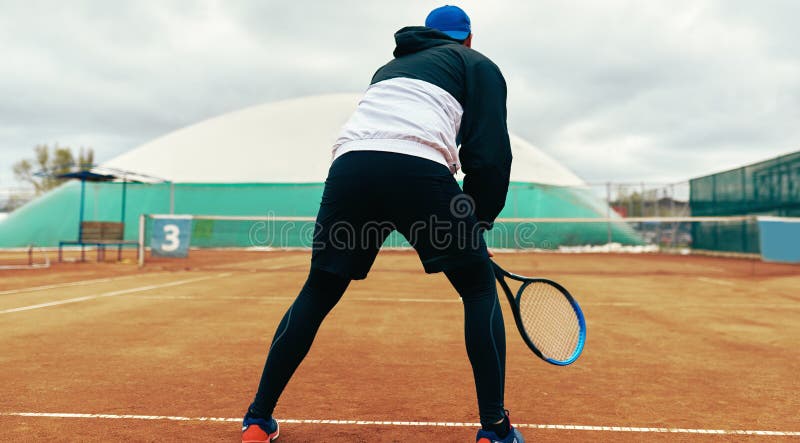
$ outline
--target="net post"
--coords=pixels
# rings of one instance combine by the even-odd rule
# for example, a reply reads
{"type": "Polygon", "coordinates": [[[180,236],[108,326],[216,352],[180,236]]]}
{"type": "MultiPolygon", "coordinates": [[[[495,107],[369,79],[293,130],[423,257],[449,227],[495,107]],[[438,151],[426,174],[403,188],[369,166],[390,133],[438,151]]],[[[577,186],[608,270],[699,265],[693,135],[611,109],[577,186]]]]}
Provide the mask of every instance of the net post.
{"type": "Polygon", "coordinates": [[[139,219],[139,226],[137,251],[138,267],[144,267],[144,257],[145,253],[144,246],[145,228],[146,218],[147,214],[140,214],[139,219]]]}
{"type": "Polygon", "coordinates": [[[170,206],[170,210],[169,214],[171,215],[174,214],[175,206],[175,186],[174,182],[170,181],[170,186],[169,190],[170,196],[169,202],[170,206]]]}
{"type": "Polygon", "coordinates": [[[607,244],[612,244],[612,228],[610,220],[611,216],[611,182],[606,182],[606,218],[609,219],[607,226],[607,244]]]}

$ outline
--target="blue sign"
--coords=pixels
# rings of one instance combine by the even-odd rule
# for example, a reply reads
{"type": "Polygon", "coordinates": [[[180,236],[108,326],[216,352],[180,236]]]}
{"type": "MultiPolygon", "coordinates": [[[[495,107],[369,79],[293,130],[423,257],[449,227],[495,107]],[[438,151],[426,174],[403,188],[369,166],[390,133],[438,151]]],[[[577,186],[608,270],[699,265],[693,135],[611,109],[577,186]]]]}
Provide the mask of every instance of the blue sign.
{"type": "Polygon", "coordinates": [[[766,261],[792,263],[800,263],[800,219],[796,218],[764,217],[758,217],[758,221],[760,238],[760,244],[762,259],[766,261]]]}
{"type": "Polygon", "coordinates": [[[192,218],[176,216],[173,218],[158,218],[154,219],[152,226],[150,242],[151,252],[152,256],[173,257],[179,257],[183,258],[187,257],[191,238],[192,218]]]}

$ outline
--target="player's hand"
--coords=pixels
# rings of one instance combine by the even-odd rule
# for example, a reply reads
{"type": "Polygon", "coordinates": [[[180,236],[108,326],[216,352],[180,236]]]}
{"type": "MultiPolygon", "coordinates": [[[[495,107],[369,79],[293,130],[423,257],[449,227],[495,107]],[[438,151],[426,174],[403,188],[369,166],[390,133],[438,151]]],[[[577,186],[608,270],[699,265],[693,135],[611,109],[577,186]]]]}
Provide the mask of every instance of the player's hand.
{"type": "Polygon", "coordinates": [[[494,254],[492,250],[488,248],[487,247],[488,256],[491,258],[495,257],[494,256],[494,254]]]}

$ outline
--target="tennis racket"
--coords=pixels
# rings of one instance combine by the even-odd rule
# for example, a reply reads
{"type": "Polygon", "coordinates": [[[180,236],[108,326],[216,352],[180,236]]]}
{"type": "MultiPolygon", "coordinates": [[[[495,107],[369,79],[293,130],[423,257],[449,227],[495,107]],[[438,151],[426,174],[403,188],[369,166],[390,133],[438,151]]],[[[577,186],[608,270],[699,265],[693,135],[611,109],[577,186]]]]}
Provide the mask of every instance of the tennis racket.
{"type": "Polygon", "coordinates": [[[586,336],[585,318],[579,305],[564,287],[553,281],[542,278],[531,278],[509,273],[492,261],[497,281],[504,291],[511,306],[517,327],[524,341],[534,353],[548,363],[561,366],[569,365],[577,359],[583,350],[586,336]],[[521,283],[515,297],[505,279],[513,280],[521,283]]]}

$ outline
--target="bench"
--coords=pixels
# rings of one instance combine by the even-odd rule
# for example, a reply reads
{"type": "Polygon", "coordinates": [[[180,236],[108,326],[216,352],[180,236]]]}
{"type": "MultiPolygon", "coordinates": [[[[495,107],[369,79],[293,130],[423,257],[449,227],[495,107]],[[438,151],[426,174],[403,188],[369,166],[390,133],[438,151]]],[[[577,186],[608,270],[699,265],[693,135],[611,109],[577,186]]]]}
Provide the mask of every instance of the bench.
{"type": "Polygon", "coordinates": [[[138,245],[138,241],[128,240],[124,240],[124,223],[118,222],[109,222],[85,221],[81,223],[80,238],[76,241],[59,241],[58,261],[62,262],[62,249],[64,245],[81,245],[81,261],[85,261],[85,253],[84,246],[95,246],[97,249],[97,262],[105,260],[105,248],[108,246],[117,246],[118,252],[117,261],[121,260],[121,251],[123,246],[128,245],[138,245]]]}

